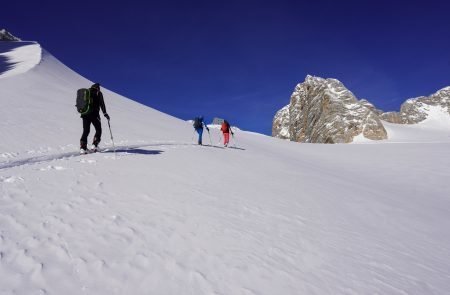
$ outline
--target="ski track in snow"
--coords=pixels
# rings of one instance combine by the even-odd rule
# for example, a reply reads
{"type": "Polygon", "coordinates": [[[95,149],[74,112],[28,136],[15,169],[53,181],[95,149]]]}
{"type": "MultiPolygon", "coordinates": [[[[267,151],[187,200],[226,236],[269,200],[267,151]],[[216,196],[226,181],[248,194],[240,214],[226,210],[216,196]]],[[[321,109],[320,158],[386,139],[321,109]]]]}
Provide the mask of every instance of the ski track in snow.
{"type": "Polygon", "coordinates": [[[9,176],[11,177],[0,177],[0,181],[6,183],[13,183],[19,181],[23,181],[23,178],[14,176],[9,176]]]}
{"type": "MultiPolygon", "coordinates": [[[[76,157],[81,157],[90,155],[91,154],[82,155],[78,152],[69,152],[38,156],[25,158],[11,161],[9,160],[5,162],[0,162],[0,170],[11,168],[19,167],[19,166],[35,164],[57,160],[68,159],[76,157]]],[[[122,145],[116,147],[116,153],[123,154],[156,154],[161,151],[141,150],[141,148],[156,147],[167,147],[174,146],[179,147],[184,146],[188,146],[190,147],[195,145],[188,143],[156,143],[151,144],[122,145]]],[[[97,153],[90,153],[93,154],[99,154],[114,153],[113,147],[109,147],[97,153]]],[[[16,157],[20,155],[19,153],[8,153],[10,159],[16,157]]],[[[48,169],[63,170],[59,167],[52,167],[48,169]]],[[[90,160],[81,159],[81,161],[89,163],[90,160]]],[[[212,147],[221,148],[217,146],[210,146],[212,147]]]]}

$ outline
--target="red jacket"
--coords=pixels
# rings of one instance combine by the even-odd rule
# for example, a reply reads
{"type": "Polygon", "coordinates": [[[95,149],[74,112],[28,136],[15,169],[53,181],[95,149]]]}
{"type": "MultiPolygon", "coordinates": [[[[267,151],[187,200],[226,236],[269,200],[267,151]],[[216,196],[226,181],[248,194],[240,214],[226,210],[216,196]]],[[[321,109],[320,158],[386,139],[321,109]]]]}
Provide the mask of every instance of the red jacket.
{"type": "Polygon", "coordinates": [[[230,133],[231,129],[230,131],[230,126],[227,122],[223,122],[221,126],[221,131],[224,133],[230,133]]]}

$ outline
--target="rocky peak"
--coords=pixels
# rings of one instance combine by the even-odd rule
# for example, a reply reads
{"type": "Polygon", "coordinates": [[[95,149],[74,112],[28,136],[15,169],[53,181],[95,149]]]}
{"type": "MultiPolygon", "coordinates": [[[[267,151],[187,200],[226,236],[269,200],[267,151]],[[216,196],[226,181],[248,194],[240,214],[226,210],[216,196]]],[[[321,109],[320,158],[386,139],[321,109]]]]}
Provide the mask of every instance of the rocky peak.
{"type": "Polygon", "coordinates": [[[366,138],[373,140],[387,139],[387,133],[383,125],[382,120],[393,123],[404,124],[416,124],[428,118],[430,111],[430,106],[438,106],[450,114],[450,87],[446,87],[429,96],[423,96],[406,100],[402,105],[399,112],[384,112],[378,109],[371,103],[365,99],[358,100],[341,82],[335,79],[326,79],[308,75],[303,82],[296,86],[291,96],[290,103],[277,112],[273,120],[272,136],[298,142],[321,143],[345,143],[352,142],[354,137],[362,134],[366,138]]]}
{"type": "Polygon", "coordinates": [[[401,105],[400,112],[387,112],[380,115],[381,119],[391,123],[408,124],[415,124],[420,122],[424,120],[428,117],[427,105],[435,106],[439,106],[446,110],[450,113],[450,87],[446,87],[429,96],[423,96],[415,98],[408,99],[401,105]]]}
{"type": "Polygon", "coordinates": [[[0,41],[20,41],[22,40],[18,38],[13,35],[4,29],[0,29],[0,41]]]}
{"type": "Polygon", "coordinates": [[[363,134],[364,137],[375,140],[387,138],[387,134],[377,114],[375,107],[366,100],[360,101],[339,81],[335,79],[325,79],[308,75],[303,83],[297,85],[291,97],[290,104],[278,111],[274,118],[273,132],[273,136],[281,138],[287,138],[293,141],[316,143],[345,143],[352,142],[354,137],[363,134]]]}

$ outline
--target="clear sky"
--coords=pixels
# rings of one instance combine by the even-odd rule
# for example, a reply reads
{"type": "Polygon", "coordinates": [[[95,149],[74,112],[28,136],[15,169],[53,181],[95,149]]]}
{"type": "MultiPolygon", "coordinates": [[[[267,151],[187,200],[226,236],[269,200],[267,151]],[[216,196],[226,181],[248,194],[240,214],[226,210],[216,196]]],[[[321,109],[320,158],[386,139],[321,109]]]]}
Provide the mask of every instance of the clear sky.
{"type": "Polygon", "coordinates": [[[366,1],[362,0],[330,1],[250,1],[244,0],[210,1],[178,1],[172,0],[150,1],[10,1],[2,1],[0,25],[24,40],[35,40],[64,63],[90,80],[97,81],[109,89],[154,108],[182,119],[190,119],[201,114],[209,120],[216,116],[225,118],[242,129],[270,134],[273,116],[277,110],[289,103],[290,96],[296,84],[303,81],[307,74],[329,78],[337,78],[359,98],[366,98],[384,111],[397,110],[404,99],[430,94],[450,84],[450,1],[366,1]]]}

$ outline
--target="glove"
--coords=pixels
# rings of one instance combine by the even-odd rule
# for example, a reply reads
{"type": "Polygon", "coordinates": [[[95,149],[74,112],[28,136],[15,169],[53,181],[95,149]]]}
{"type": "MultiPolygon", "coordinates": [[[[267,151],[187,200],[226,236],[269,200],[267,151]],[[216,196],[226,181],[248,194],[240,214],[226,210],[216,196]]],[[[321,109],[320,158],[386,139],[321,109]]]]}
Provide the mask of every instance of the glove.
{"type": "Polygon", "coordinates": [[[104,117],[109,121],[110,120],[110,116],[106,113],[105,112],[104,117]]]}

